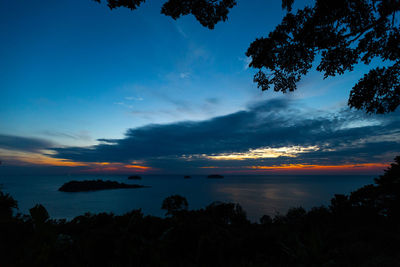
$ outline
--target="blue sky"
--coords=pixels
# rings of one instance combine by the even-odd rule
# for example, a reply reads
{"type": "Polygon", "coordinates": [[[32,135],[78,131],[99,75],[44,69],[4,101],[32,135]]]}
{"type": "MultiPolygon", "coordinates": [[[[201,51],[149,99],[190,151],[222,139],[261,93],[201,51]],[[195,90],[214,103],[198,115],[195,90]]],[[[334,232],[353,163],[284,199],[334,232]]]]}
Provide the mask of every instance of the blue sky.
{"type": "MultiPolygon", "coordinates": [[[[238,1],[238,5],[232,9],[227,22],[217,24],[214,30],[205,29],[191,16],[186,16],[176,21],[159,13],[164,1],[149,0],[134,12],[124,9],[109,10],[106,5],[87,0],[49,1],[0,1],[0,91],[0,135],[8,137],[0,141],[0,156],[15,164],[20,156],[9,156],[10,151],[24,153],[30,149],[10,149],[11,143],[21,137],[43,142],[43,150],[55,148],[51,153],[60,153],[70,160],[78,160],[63,153],[63,149],[99,145],[98,139],[124,139],[131,129],[141,129],[149,124],[166,126],[185,121],[195,121],[201,123],[245,110],[251,112],[254,105],[276,99],[290,104],[287,109],[294,109],[311,119],[323,114],[328,118],[345,111],[350,89],[369,67],[359,66],[355,71],[337,78],[322,79],[321,73],[312,72],[300,82],[298,91],[284,96],[280,93],[261,92],[252,81],[255,70],[249,68],[245,53],[250,43],[258,37],[265,36],[279,23],[283,15],[280,1],[238,1]]],[[[358,127],[382,123],[388,120],[378,116],[359,119],[349,122],[358,127]]],[[[389,162],[394,153],[386,150],[378,153],[387,156],[379,158],[379,162],[389,162]]],[[[354,160],[351,164],[368,163],[364,160],[354,160]]],[[[239,151],[257,148],[253,147],[240,147],[239,151]]],[[[299,7],[307,3],[298,1],[299,7]]],[[[393,136],[395,147],[398,142],[393,136]]],[[[288,142],[295,147],[296,142],[288,142]]]]}

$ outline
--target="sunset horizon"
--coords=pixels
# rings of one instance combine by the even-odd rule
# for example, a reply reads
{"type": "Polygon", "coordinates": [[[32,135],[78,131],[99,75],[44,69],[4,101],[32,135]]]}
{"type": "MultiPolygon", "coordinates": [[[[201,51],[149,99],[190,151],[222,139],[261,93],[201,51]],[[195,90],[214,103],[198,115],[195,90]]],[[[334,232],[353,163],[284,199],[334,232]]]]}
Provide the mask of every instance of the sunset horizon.
{"type": "Polygon", "coordinates": [[[186,266],[248,267],[363,266],[400,267],[400,46],[400,0],[99,0],[0,0],[0,184],[0,266],[174,267],[186,266]]]}

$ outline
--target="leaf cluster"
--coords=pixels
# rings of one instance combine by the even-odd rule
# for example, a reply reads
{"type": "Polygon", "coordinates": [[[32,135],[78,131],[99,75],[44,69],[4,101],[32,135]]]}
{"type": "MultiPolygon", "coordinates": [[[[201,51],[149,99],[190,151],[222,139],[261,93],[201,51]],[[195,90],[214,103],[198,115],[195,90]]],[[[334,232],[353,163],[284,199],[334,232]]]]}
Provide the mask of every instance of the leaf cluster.
{"type": "MultiPolygon", "coordinates": [[[[183,16],[191,14],[205,27],[213,30],[215,26],[219,21],[226,21],[229,10],[236,5],[236,0],[169,0],[164,3],[160,13],[171,17],[175,20],[183,16]]],[[[137,9],[146,0],[106,0],[109,8],[112,9],[120,7],[124,7],[133,10],[137,9]]],[[[93,0],[100,4],[101,0],[93,0]]]]}
{"type": "Polygon", "coordinates": [[[392,112],[400,105],[400,36],[399,19],[396,15],[400,8],[400,0],[342,0],[332,1],[316,0],[314,8],[307,6],[294,13],[290,12],[293,1],[284,0],[282,5],[289,11],[278,26],[265,38],[258,38],[249,46],[246,55],[252,58],[250,66],[260,71],[254,76],[254,80],[262,90],[267,90],[272,86],[275,91],[287,92],[297,90],[297,84],[303,76],[307,74],[312,67],[312,63],[317,60],[317,56],[321,57],[316,70],[323,73],[325,77],[340,75],[353,70],[355,65],[359,63],[369,64],[373,59],[379,59],[389,66],[375,68],[368,72],[352,89],[348,103],[350,107],[364,110],[368,113],[385,113],[392,112]]]}

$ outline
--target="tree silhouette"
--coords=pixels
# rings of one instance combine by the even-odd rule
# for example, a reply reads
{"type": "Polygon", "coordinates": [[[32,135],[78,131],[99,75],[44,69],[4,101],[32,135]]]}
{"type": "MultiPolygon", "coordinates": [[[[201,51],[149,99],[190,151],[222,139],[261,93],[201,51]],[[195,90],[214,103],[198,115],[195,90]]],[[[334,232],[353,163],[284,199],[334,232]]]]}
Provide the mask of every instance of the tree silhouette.
{"type": "MultiPolygon", "coordinates": [[[[171,17],[175,20],[182,16],[190,14],[194,15],[199,22],[205,27],[206,27],[212,30],[219,21],[226,21],[229,9],[236,5],[236,0],[184,0],[186,1],[178,0],[169,0],[165,2],[162,8],[161,13],[171,17]]],[[[146,0],[107,0],[108,6],[111,10],[118,7],[125,7],[134,10],[142,4],[146,0]]],[[[93,0],[99,3],[102,1],[100,0],[93,0]]]]}
{"type": "MultiPolygon", "coordinates": [[[[141,3],[145,2],[145,0],[107,0],[108,6],[111,10],[115,8],[122,7],[129,8],[130,10],[134,10],[138,7],[139,7],[141,3]]],[[[96,2],[101,3],[101,0],[93,0],[96,2]]]]}
{"type": "Polygon", "coordinates": [[[385,67],[378,67],[366,73],[351,90],[348,106],[358,109],[362,109],[369,113],[384,113],[393,112],[400,103],[400,33],[399,22],[395,12],[400,11],[400,1],[382,0],[345,0],[329,1],[317,0],[314,7],[306,7],[295,14],[290,12],[292,1],[284,1],[283,7],[289,11],[280,24],[265,38],[260,38],[253,42],[245,54],[253,59],[249,65],[260,70],[253,78],[263,90],[267,90],[272,86],[275,91],[287,92],[296,90],[296,83],[311,69],[317,55],[322,56],[316,70],[323,73],[325,78],[343,74],[347,71],[352,71],[355,65],[361,62],[368,65],[375,57],[392,65],[385,67]]]}
{"type": "Polygon", "coordinates": [[[350,199],[352,206],[361,206],[372,210],[378,214],[386,217],[396,222],[400,222],[400,156],[397,156],[394,163],[385,171],[385,173],[375,180],[375,185],[367,185],[357,190],[350,195],[350,199]]]}
{"type": "MultiPolygon", "coordinates": [[[[254,80],[262,90],[269,90],[272,86],[274,91],[289,92],[297,89],[297,84],[301,79],[313,67],[313,62],[318,61],[317,71],[322,72],[325,77],[340,75],[353,70],[356,64],[363,63],[367,65],[375,58],[385,62],[385,66],[372,69],[353,86],[349,96],[348,105],[353,108],[363,110],[368,113],[387,113],[395,111],[400,103],[400,20],[396,14],[400,9],[400,0],[338,0],[334,1],[316,0],[314,7],[307,6],[292,14],[292,7],[294,0],[282,0],[282,8],[288,11],[280,24],[265,38],[259,38],[252,42],[246,53],[251,59],[250,67],[260,70],[254,75],[254,80]],[[316,61],[317,56],[322,58],[316,61]]],[[[161,13],[176,19],[184,15],[192,14],[204,26],[212,30],[217,22],[226,20],[230,9],[236,5],[236,0],[167,0],[162,8],[161,13]]],[[[146,0],[107,0],[109,8],[124,7],[134,10],[146,0]]],[[[101,0],[93,0],[100,3],[101,0]]]]}
{"type": "Polygon", "coordinates": [[[170,196],[165,199],[164,200],[162,204],[162,209],[167,211],[166,214],[169,215],[174,215],[180,212],[188,209],[188,204],[187,199],[179,195],[173,195],[171,196],[170,196]]]}
{"type": "Polygon", "coordinates": [[[39,225],[44,223],[49,219],[49,215],[47,211],[43,205],[39,204],[38,204],[29,210],[29,211],[33,221],[36,225],[39,225]]]}
{"type": "Polygon", "coordinates": [[[380,176],[381,177],[375,179],[375,183],[382,186],[384,185],[388,185],[399,184],[400,186],[400,156],[396,156],[394,160],[395,162],[391,164],[391,166],[387,169],[385,170],[384,174],[380,176]]]}
{"type": "Polygon", "coordinates": [[[1,191],[0,192],[0,219],[4,219],[9,218],[11,217],[13,213],[13,209],[17,209],[18,208],[17,201],[12,197],[8,194],[1,191]]]}

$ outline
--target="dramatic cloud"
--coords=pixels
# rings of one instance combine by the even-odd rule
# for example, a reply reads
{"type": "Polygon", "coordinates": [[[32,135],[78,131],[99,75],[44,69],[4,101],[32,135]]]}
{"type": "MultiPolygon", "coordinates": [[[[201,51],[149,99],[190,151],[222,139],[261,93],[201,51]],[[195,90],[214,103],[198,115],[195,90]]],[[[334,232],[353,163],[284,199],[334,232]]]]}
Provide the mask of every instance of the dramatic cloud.
{"type": "Polygon", "coordinates": [[[336,113],[320,112],[299,107],[298,103],[293,103],[287,100],[273,100],[252,105],[246,110],[208,120],[197,122],[188,121],[163,125],[151,125],[128,130],[123,139],[101,139],[101,144],[90,147],[76,147],[58,148],[52,149],[57,152],[54,157],[82,162],[121,162],[128,163],[135,160],[142,160],[156,168],[170,168],[177,165],[181,168],[192,167],[208,167],[274,166],[282,164],[321,164],[330,165],[378,162],[390,162],[395,154],[400,152],[400,119],[399,112],[390,115],[380,116],[372,116],[346,109],[336,113]]]}

